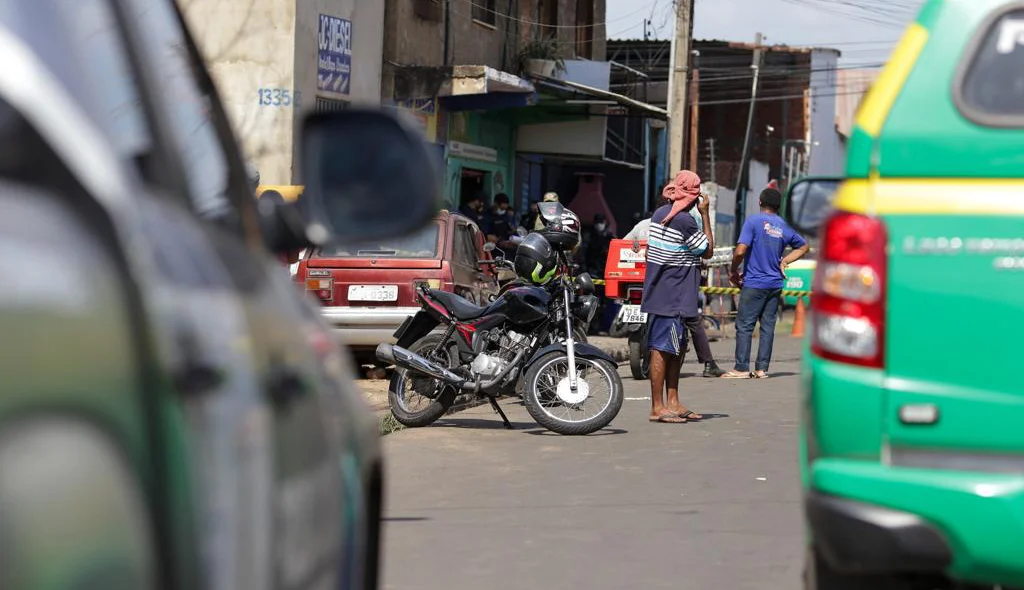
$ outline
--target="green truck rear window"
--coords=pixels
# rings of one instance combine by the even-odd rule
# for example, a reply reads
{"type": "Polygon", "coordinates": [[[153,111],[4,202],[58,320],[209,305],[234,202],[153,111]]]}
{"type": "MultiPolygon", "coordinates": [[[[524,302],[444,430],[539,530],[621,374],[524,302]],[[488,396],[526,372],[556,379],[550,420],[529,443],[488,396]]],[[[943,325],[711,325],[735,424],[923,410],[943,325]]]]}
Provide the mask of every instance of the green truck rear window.
{"type": "Polygon", "coordinates": [[[983,27],[966,55],[957,84],[957,103],[963,114],[974,121],[985,125],[1005,127],[1024,127],[1024,6],[994,15],[983,27]]]}

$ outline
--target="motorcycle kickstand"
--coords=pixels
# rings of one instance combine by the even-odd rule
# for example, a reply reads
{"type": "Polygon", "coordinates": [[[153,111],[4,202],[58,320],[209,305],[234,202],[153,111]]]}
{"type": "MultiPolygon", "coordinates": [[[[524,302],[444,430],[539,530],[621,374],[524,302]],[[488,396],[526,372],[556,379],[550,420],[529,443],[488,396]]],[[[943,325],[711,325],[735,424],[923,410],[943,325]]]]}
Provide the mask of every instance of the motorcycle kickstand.
{"type": "Polygon", "coordinates": [[[488,400],[493,409],[497,412],[503,421],[504,425],[506,429],[515,429],[497,402],[495,397],[488,396],[488,400]]]}

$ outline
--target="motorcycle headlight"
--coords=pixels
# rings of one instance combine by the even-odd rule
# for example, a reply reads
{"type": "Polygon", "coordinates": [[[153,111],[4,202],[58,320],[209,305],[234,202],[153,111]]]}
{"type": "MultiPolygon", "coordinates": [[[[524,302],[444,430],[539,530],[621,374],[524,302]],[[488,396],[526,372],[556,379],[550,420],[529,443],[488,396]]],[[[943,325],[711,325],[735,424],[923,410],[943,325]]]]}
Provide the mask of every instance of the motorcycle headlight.
{"type": "Polygon", "coordinates": [[[574,311],[574,315],[579,319],[589,324],[592,321],[596,314],[598,309],[598,300],[596,296],[590,295],[578,298],[574,311]]]}

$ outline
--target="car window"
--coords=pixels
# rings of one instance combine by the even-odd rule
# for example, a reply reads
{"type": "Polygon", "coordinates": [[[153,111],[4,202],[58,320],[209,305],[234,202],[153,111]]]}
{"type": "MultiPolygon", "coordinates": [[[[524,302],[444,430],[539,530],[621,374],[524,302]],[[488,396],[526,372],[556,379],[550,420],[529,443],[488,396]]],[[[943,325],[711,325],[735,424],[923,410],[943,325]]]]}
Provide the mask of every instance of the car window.
{"type": "Polygon", "coordinates": [[[0,0],[0,24],[20,39],[54,76],[106,137],[119,155],[129,160],[136,160],[148,154],[153,146],[152,135],[142,108],[137,83],[132,75],[125,44],[108,0],[0,0]]]}
{"type": "Polygon", "coordinates": [[[436,222],[417,232],[407,236],[394,237],[365,243],[344,244],[323,248],[316,252],[312,257],[329,258],[403,258],[407,259],[422,258],[438,258],[439,250],[438,246],[439,228],[436,222]]]}
{"type": "Polygon", "coordinates": [[[454,262],[467,266],[475,266],[477,261],[476,250],[470,228],[470,226],[464,223],[460,223],[456,226],[454,262]]]}
{"type": "MultiPolygon", "coordinates": [[[[228,197],[228,161],[224,146],[210,119],[209,98],[201,90],[190,59],[185,38],[171,0],[130,0],[132,20],[156,52],[154,56],[161,69],[157,77],[161,84],[179,153],[183,154],[186,179],[191,190],[195,210],[201,215],[212,216],[230,208],[228,197]]],[[[63,0],[70,3],[78,0],[63,0]]]]}

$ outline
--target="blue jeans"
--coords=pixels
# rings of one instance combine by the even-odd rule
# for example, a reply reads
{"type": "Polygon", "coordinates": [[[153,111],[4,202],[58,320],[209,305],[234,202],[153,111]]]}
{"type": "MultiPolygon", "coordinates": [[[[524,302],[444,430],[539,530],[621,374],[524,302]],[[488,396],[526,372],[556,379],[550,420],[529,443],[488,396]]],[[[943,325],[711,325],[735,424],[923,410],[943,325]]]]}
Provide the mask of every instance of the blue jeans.
{"type": "Polygon", "coordinates": [[[741,372],[749,372],[752,335],[756,323],[760,322],[760,338],[755,366],[756,371],[768,371],[772,353],[775,329],[780,303],[781,289],[764,289],[743,287],[741,291],[736,323],[737,337],[735,359],[735,370],[741,372]]]}

